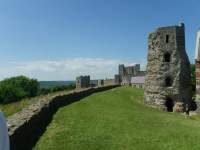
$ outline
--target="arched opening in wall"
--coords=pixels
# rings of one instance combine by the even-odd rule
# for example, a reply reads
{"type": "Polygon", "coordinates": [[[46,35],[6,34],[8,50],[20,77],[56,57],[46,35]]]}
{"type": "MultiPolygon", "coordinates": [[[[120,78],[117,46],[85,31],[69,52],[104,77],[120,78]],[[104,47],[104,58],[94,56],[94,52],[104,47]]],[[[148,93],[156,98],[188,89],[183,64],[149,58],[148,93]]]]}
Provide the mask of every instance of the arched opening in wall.
{"type": "Polygon", "coordinates": [[[172,86],[172,79],[170,77],[166,77],[165,82],[165,86],[168,87],[172,86]]]}
{"type": "Polygon", "coordinates": [[[169,35],[166,35],[166,40],[165,38],[167,44],[168,42],[169,44],[169,35]]]}
{"type": "Polygon", "coordinates": [[[164,54],[164,62],[170,62],[171,58],[171,54],[168,52],[164,54]]]}
{"type": "Polygon", "coordinates": [[[174,103],[172,99],[168,97],[166,99],[165,105],[167,109],[168,112],[173,112],[174,103]]]}

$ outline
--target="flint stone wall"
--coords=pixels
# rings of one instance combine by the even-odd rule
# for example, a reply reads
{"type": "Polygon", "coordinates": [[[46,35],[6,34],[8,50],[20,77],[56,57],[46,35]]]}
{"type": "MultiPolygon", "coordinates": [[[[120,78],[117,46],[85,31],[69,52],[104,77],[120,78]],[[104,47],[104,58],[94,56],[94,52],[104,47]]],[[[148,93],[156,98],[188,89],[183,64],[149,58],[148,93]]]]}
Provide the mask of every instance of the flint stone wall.
{"type": "Polygon", "coordinates": [[[196,99],[195,99],[197,106],[197,110],[196,110],[199,114],[200,112],[200,57],[198,61],[197,59],[195,62],[196,70],[196,99]]]}
{"type": "Polygon", "coordinates": [[[47,96],[44,98],[40,99],[37,103],[33,104],[8,118],[7,122],[9,131],[10,140],[11,146],[11,150],[31,150],[32,148],[46,129],[46,128],[51,121],[53,114],[61,107],[80,100],[81,99],[94,93],[108,90],[116,87],[119,85],[111,85],[109,86],[91,88],[79,90],[75,90],[70,92],[64,92],[61,94],[56,94],[52,96],[47,96]]]}
{"type": "Polygon", "coordinates": [[[150,105],[155,106],[163,110],[167,110],[167,101],[169,98],[173,106],[173,111],[185,111],[187,104],[190,105],[192,97],[191,87],[190,66],[189,60],[185,50],[185,38],[184,23],[179,26],[174,26],[158,28],[155,32],[149,34],[148,45],[148,56],[147,73],[145,79],[145,103],[150,105]],[[184,106],[179,107],[181,103],[184,106]]]}

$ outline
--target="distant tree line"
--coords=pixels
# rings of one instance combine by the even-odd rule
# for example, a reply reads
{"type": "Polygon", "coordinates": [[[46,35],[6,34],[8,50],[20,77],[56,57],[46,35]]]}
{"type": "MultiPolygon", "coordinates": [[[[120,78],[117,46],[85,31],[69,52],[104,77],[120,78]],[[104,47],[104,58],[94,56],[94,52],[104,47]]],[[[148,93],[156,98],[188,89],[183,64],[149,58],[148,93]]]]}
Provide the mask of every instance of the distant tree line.
{"type": "Polygon", "coordinates": [[[31,97],[36,96],[39,88],[39,84],[37,80],[35,79],[30,79],[24,76],[16,76],[18,77],[14,77],[8,78],[0,82],[0,102],[3,103],[7,103],[17,101],[23,98],[27,97],[31,97]]]}
{"type": "Polygon", "coordinates": [[[13,77],[0,81],[0,103],[6,103],[15,102],[20,100],[24,98],[33,97],[39,95],[43,95],[54,92],[73,89],[76,87],[74,85],[58,86],[59,87],[47,88],[39,88],[39,82],[35,79],[31,79],[25,76],[16,76],[18,77],[13,77]]]}
{"type": "Polygon", "coordinates": [[[55,92],[60,91],[66,90],[70,90],[75,89],[75,85],[71,84],[69,85],[65,85],[59,86],[48,88],[40,88],[39,93],[39,95],[43,95],[55,92]]]}

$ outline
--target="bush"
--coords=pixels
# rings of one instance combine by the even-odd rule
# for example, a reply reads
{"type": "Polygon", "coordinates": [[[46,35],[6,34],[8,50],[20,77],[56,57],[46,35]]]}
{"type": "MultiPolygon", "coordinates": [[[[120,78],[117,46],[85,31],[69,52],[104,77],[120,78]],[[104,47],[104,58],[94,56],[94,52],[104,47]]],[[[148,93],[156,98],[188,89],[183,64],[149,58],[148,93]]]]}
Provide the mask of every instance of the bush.
{"type": "Polygon", "coordinates": [[[45,95],[49,93],[51,93],[51,89],[43,88],[42,87],[39,91],[38,95],[45,95]]]}
{"type": "Polygon", "coordinates": [[[17,101],[23,98],[28,97],[32,97],[37,95],[39,87],[39,84],[37,80],[35,79],[31,79],[27,77],[23,76],[16,76],[18,77],[14,77],[8,78],[0,82],[0,102],[3,103],[7,103],[17,101]]]}

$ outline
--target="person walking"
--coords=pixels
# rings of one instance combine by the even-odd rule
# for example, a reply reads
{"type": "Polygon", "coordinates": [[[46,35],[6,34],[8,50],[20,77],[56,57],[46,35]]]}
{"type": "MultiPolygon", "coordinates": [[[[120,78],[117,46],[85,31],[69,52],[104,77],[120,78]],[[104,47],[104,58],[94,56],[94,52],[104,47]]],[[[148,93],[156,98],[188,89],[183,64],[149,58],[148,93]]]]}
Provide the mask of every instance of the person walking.
{"type": "Polygon", "coordinates": [[[9,140],[8,131],[6,123],[6,121],[2,112],[0,110],[0,150],[10,150],[9,140]]]}

